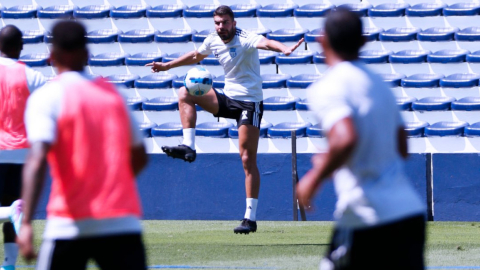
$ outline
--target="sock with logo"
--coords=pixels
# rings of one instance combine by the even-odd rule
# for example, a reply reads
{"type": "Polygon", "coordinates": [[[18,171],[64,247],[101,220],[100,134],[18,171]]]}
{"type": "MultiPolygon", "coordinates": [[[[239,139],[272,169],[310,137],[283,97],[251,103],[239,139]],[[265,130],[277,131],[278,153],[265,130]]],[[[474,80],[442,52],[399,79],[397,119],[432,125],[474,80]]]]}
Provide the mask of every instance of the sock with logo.
{"type": "Polygon", "coordinates": [[[193,150],[195,150],[195,128],[186,128],[188,129],[183,129],[183,140],[182,144],[183,144],[189,147],[193,150]]]}
{"type": "Polygon", "coordinates": [[[246,210],[244,218],[248,219],[252,221],[256,221],[256,211],[257,209],[258,199],[252,198],[247,198],[246,201],[246,210]]]}
{"type": "Polygon", "coordinates": [[[17,260],[19,249],[17,244],[15,243],[4,243],[4,254],[5,258],[3,263],[2,265],[3,269],[9,270],[10,269],[15,269],[15,265],[17,260]]]}

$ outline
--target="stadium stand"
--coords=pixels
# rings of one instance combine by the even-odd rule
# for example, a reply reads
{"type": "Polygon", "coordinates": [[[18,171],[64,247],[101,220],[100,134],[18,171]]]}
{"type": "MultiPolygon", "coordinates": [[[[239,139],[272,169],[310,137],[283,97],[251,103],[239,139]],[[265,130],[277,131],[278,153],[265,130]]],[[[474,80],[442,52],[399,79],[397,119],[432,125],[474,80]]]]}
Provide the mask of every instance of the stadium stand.
{"type": "Polygon", "coordinates": [[[149,99],[148,101],[144,101],[142,107],[143,110],[156,111],[174,110],[178,110],[178,98],[174,97],[156,97],[158,98],[149,99]]]}
{"type": "Polygon", "coordinates": [[[49,63],[48,58],[49,60],[49,54],[47,53],[35,53],[33,54],[28,54],[21,56],[19,60],[27,65],[31,67],[44,67],[48,65],[49,63]]]}
{"type": "Polygon", "coordinates": [[[111,75],[106,77],[106,79],[110,82],[115,84],[119,86],[122,86],[126,88],[133,88],[135,80],[139,79],[140,78],[138,75],[130,74],[118,74],[116,75],[111,75]]]}
{"type": "Polygon", "coordinates": [[[137,97],[131,97],[127,98],[127,104],[131,110],[138,111],[138,110],[142,110],[142,106],[143,102],[147,101],[147,99],[143,97],[135,96],[137,97]]]}
{"type": "Polygon", "coordinates": [[[134,86],[137,88],[157,89],[158,88],[171,88],[172,86],[172,81],[178,77],[176,75],[168,74],[151,74],[135,80],[134,86]]]}
{"type": "Polygon", "coordinates": [[[425,136],[429,137],[434,136],[463,136],[465,127],[467,127],[468,123],[462,121],[460,122],[454,122],[443,121],[435,123],[434,123],[429,126],[425,127],[425,136]]]}
{"type": "Polygon", "coordinates": [[[464,128],[464,135],[468,137],[476,137],[480,136],[480,122],[476,122],[464,128]]]}
{"type": "Polygon", "coordinates": [[[277,97],[271,97],[264,99],[263,103],[264,105],[264,110],[267,111],[291,110],[295,110],[295,106],[296,102],[300,100],[299,98],[295,97],[275,96],[277,97]]]}
{"type": "Polygon", "coordinates": [[[157,126],[156,123],[150,122],[145,122],[140,124],[139,123],[139,128],[144,137],[152,137],[151,132],[152,128],[153,128],[157,126]]]}
{"type": "Polygon", "coordinates": [[[182,130],[182,126],[180,122],[167,122],[169,123],[164,123],[152,128],[151,133],[153,137],[164,137],[181,136],[183,135],[182,130]]]}
{"type": "Polygon", "coordinates": [[[470,87],[474,87],[479,85],[479,81],[480,75],[471,73],[466,73],[468,74],[453,74],[441,79],[440,82],[440,86],[442,87],[463,88],[470,87]]]}
{"type": "Polygon", "coordinates": [[[232,123],[226,122],[204,122],[206,123],[201,123],[196,126],[196,135],[201,136],[211,137],[218,138],[224,138],[228,137],[229,130],[233,125],[232,123]]]}
{"type": "Polygon", "coordinates": [[[444,77],[443,74],[416,74],[407,77],[403,79],[401,85],[404,87],[413,87],[417,88],[426,87],[438,87],[440,79],[444,77]]]}
{"type": "Polygon", "coordinates": [[[430,125],[426,122],[421,121],[419,122],[406,122],[405,124],[405,128],[404,128],[408,137],[423,137],[425,128],[429,126],[430,125]]]}
{"type": "Polygon", "coordinates": [[[397,87],[401,85],[401,80],[406,77],[405,76],[404,74],[395,73],[392,73],[388,74],[380,74],[385,82],[389,83],[392,87],[397,87]]]}
{"type": "Polygon", "coordinates": [[[451,106],[452,110],[472,111],[479,111],[480,109],[480,97],[466,97],[452,102],[451,106]]]}
{"type": "Polygon", "coordinates": [[[115,19],[125,19],[138,18],[145,17],[146,15],[146,9],[150,7],[145,7],[141,5],[124,5],[126,6],[121,6],[117,8],[111,9],[110,13],[110,17],[114,18],[115,19]]]}
{"type": "Polygon", "coordinates": [[[412,103],[416,101],[417,101],[417,99],[413,97],[398,97],[396,98],[397,104],[400,110],[405,111],[411,111],[412,109],[412,103]]]}
{"type": "Polygon", "coordinates": [[[107,5],[89,5],[74,10],[73,15],[75,18],[80,19],[97,19],[106,18],[110,16],[110,14],[112,7],[107,5]]]}
{"type": "Polygon", "coordinates": [[[20,6],[15,6],[7,8],[1,10],[1,17],[4,19],[29,19],[36,18],[37,14],[38,7],[37,7],[33,5],[24,5],[20,6]]]}
{"type": "Polygon", "coordinates": [[[294,131],[297,137],[302,137],[306,136],[306,128],[312,126],[312,124],[308,122],[282,122],[284,123],[280,123],[273,126],[268,129],[268,136],[272,138],[290,138],[291,136],[291,132],[294,131]]]}
{"type": "Polygon", "coordinates": [[[456,99],[452,97],[427,97],[413,102],[412,105],[412,109],[416,111],[431,111],[450,110],[451,108],[451,103],[456,99]]]}

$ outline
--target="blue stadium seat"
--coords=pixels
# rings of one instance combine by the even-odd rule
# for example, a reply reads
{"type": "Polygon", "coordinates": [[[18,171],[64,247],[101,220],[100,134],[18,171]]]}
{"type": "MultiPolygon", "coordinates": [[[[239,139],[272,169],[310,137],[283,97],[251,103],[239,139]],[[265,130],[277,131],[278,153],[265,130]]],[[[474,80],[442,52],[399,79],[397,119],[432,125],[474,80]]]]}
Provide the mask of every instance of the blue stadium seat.
{"type": "Polygon", "coordinates": [[[307,99],[302,99],[298,101],[297,101],[295,105],[295,108],[296,110],[305,111],[309,110],[308,106],[308,102],[307,99]]]}
{"type": "Polygon", "coordinates": [[[261,6],[253,4],[235,4],[230,6],[234,14],[235,19],[236,18],[255,17],[257,9],[261,6]]]}
{"type": "Polygon", "coordinates": [[[183,76],[178,77],[172,81],[172,87],[175,88],[180,88],[184,86],[184,80],[186,76],[187,75],[183,75],[183,76]]]}
{"type": "Polygon", "coordinates": [[[440,79],[444,77],[442,74],[415,74],[403,79],[401,85],[404,87],[422,88],[423,87],[438,87],[440,79]]]}
{"type": "Polygon", "coordinates": [[[322,77],[320,74],[301,74],[296,76],[295,76],[287,80],[286,85],[289,88],[300,88],[304,89],[308,87],[308,86],[322,77]]]}
{"type": "Polygon", "coordinates": [[[480,41],[480,27],[470,27],[466,28],[456,32],[455,35],[455,40],[460,41],[480,41]]]}
{"type": "Polygon", "coordinates": [[[73,15],[75,18],[90,19],[96,19],[105,18],[109,17],[112,7],[107,5],[90,5],[74,10],[73,15]]]}
{"type": "Polygon", "coordinates": [[[279,53],[271,51],[261,50],[258,51],[258,52],[260,64],[275,64],[275,61],[276,57],[279,53]]]}
{"type": "Polygon", "coordinates": [[[480,5],[476,3],[472,2],[468,3],[458,3],[447,6],[449,7],[444,7],[443,12],[444,16],[470,16],[479,15],[480,13],[480,5]]]}
{"type": "Polygon", "coordinates": [[[413,97],[397,97],[396,100],[399,110],[404,111],[411,111],[412,109],[412,103],[416,101],[417,101],[417,99],[413,97]]]}
{"type": "Polygon", "coordinates": [[[466,55],[470,53],[469,51],[465,50],[442,50],[432,53],[427,56],[427,61],[431,63],[454,63],[465,62],[466,60],[466,55]]]}
{"type": "Polygon", "coordinates": [[[306,134],[306,128],[312,126],[312,124],[308,122],[282,122],[284,123],[280,123],[273,126],[268,129],[268,136],[271,138],[290,138],[291,136],[291,132],[294,131],[297,137],[304,137],[306,134]]]}
{"type": "MultiPolygon", "coordinates": [[[[273,126],[273,125],[267,122],[261,122],[260,129],[260,137],[263,138],[267,137],[268,129],[273,126]]],[[[228,134],[230,138],[238,138],[238,128],[237,126],[233,126],[229,128],[228,133],[228,134]]]]}
{"type": "Polygon", "coordinates": [[[46,66],[49,64],[49,60],[50,54],[48,53],[32,53],[34,54],[29,54],[21,56],[19,60],[24,63],[28,66],[33,67],[41,67],[46,66]]]}
{"type": "Polygon", "coordinates": [[[128,97],[127,100],[127,105],[130,109],[135,111],[142,110],[142,106],[143,102],[147,101],[147,99],[143,97],[137,96],[133,97],[128,97]]]}
{"type": "Polygon", "coordinates": [[[299,7],[297,6],[299,5],[283,3],[281,4],[272,4],[264,6],[260,8],[258,8],[256,13],[258,17],[289,17],[293,16],[294,9],[299,7]]]}
{"type": "Polygon", "coordinates": [[[365,38],[367,42],[371,41],[375,41],[379,39],[379,34],[383,32],[384,30],[383,28],[369,27],[365,27],[367,28],[363,28],[363,37],[365,38]]]}
{"type": "Polygon", "coordinates": [[[152,128],[151,133],[153,137],[168,137],[179,136],[183,136],[183,128],[181,123],[179,122],[168,122],[159,125],[156,127],[152,128]]]}
{"type": "Polygon", "coordinates": [[[372,8],[372,5],[364,3],[354,3],[356,4],[351,3],[349,4],[343,4],[338,7],[346,8],[356,13],[360,16],[367,16],[368,14],[368,10],[372,8]]]}
{"type": "Polygon", "coordinates": [[[22,35],[23,43],[26,44],[30,44],[43,43],[44,39],[44,31],[42,30],[24,30],[26,31],[22,31],[22,35]]]}
{"type": "Polygon", "coordinates": [[[441,121],[443,122],[438,122],[426,127],[424,132],[426,137],[437,136],[463,136],[464,134],[464,130],[468,125],[468,123],[463,121],[459,122],[453,122],[441,121]]]}
{"type": "Polygon", "coordinates": [[[465,97],[453,102],[452,101],[451,108],[452,110],[471,111],[479,111],[480,109],[480,97],[465,97]]]}
{"type": "Polygon", "coordinates": [[[137,30],[132,30],[119,34],[118,39],[119,42],[138,43],[149,42],[153,42],[155,34],[157,33],[156,31],[148,29],[135,29],[137,30]]]}
{"type": "Polygon", "coordinates": [[[23,5],[19,6],[15,6],[1,10],[1,17],[7,19],[24,19],[35,18],[37,15],[37,10],[40,9],[33,5],[23,5]]]}
{"type": "Polygon", "coordinates": [[[187,52],[176,52],[178,53],[174,53],[163,56],[162,61],[163,62],[169,62],[185,54],[187,52]]]}
{"type": "Polygon", "coordinates": [[[157,62],[161,62],[163,54],[162,54],[158,52],[153,52],[151,53],[139,53],[126,57],[125,61],[126,65],[135,66],[144,66],[149,63],[152,63],[153,61],[157,62]]]}
{"type": "Polygon", "coordinates": [[[480,136],[480,122],[476,122],[464,128],[464,135],[470,137],[476,136],[480,136]]]}
{"type": "Polygon", "coordinates": [[[419,100],[413,102],[412,105],[412,109],[416,111],[441,111],[450,110],[452,102],[456,99],[452,97],[442,97],[436,96],[438,97],[428,97],[422,98],[419,100]]]}
{"type": "Polygon", "coordinates": [[[220,89],[224,88],[225,82],[225,75],[221,75],[221,76],[216,77],[213,79],[213,83],[212,87],[216,89],[220,89]]]}
{"type": "Polygon", "coordinates": [[[207,57],[200,61],[200,64],[203,65],[212,65],[216,66],[220,65],[219,59],[212,54],[211,54],[207,56],[207,57]]]}
{"type": "Polygon", "coordinates": [[[384,81],[384,82],[388,83],[393,87],[397,87],[401,85],[401,80],[406,77],[405,76],[404,74],[392,73],[387,74],[380,74],[384,81]]]}
{"type": "Polygon", "coordinates": [[[115,19],[123,19],[138,18],[145,17],[146,15],[146,11],[147,7],[140,5],[125,5],[112,9],[110,12],[110,16],[115,19]]]}
{"type": "Polygon", "coordinates": [[[405,125],[404,129],[406,132],[407,137],[423,137],[425,128],[429,126],[428,122],[420,121],[418,122],[406,122],[404,123],[405,125]]]}
{"type": "Polygon", "coordinates": [[[313,62],[319,64],[324,64],[325,62],[325,56],[323,52],[319,53],[317,51],[317,53],[313,55],[313,62]]]}
{"type": "Polygon", "coordinates": [[[193,43],[194,42],[198,42],[199,43],[203,42],[206,37],[210,34],[216,31],[213,29],[209,29],[207,30],[203,30],[194,34],[192,38],[193,43]]]}
{"type": "Polygon", "coordinates": [[[424,17],[431,16],[441,16],[443,13],[443,9],[446,5],[445,4],[435,3],[420,3],[407,8],[405,12],[406,16],[424,17]]]}
{"type": "Polygon", "coordinates": [[[146,11],[146,16],[150,18],[177,18],[182,16],[183,15],[183,11],[186,6],[182,5],[159,5],[157,6],[148,8],[146,11]]]}
{"type": "Polygon", "coordinates": [[[305,41],[306,43],[315,42],[317,37],[323,36],[323,28],[318,28],[313,30],[312,30],[304,35],[305,41]]]}
{"type": "Polygon", "coordinates": [[[277,96],[273,96],[275,97],[270,97],[263,100],[264,111],[265,110],[269,111],[290,110],[295,110],[295,106],[296,102],[300,100],[300,99],[296,97],[292,97],[288,96],[289,97],[277,96]]]}
{"type": "Polygon", "coordinates": [[[282,88],[286,87],[286,81],[291,78],[291,76],[287,74],[261,74],[263,82],[262,83],[262,87],[263,89],[276,88],[282,88]]]}
{"type": "Polygon", "coordinates": [[[204,136],[218,138],[224,138],[228,137],[228,134],[229,128],[233,126],[233,124],[228,122],[206,122],[200,124],[196,126],[196,135],[200,136],[204,136]]]}
{"type": "Polygon", "coordinates": [[[317,138],[321,138],[325,137],[323,133],[323,129],[321,128],[319,124],[315,124],[317,125],[313,125],[306,128],[306,136],[308,137],[317,138]]]}
{"type": "Polygon", "coordinates": [[[148,75],[136,80],[134,84],[136,88],[146,88],[150,89],[159,88],[171,88],[172,86],[172,81],[177,78],[177,76],[172,74],[150,74],[152,75],[148,75]]]}
{"type": "Polygon", "coordinates": [[[73,16],[73,12],[76,7],[71,5],[59,5],[55,6],[51,6],[41,9],[38,10],[37,13],[38,18],[51,19],[68,18],[73,16]]]}
{"type": "Polygon", "coordinates": [[[309,51],[294,51],[294,52],[287,56],[283,54],[281,54],[277,55],[275,61],[278,65],[285,64],[293,65],[296,64],[308,64],[312,63],[313,53],[309,51]]]}
{"type": "Polygon", "coordinates": [[[454,40],[455,34],[459,29],[454,27],[433,27],[420,31],[417,35],[417,39],[420,41],[447,41],[454,40]]]}
{"type": "Polygon", "coordinates": [[[185,29],[173,29],[165,31],[156,34],[155,37],[155,41],[158,42],[172,43],[177,42],[188,42],[192,40],[192,36],[197,32],[195,30],[185,29]]]}
{"type": "Polygon", "coordinates": [[[118,39],[118,35],[122,33],[124,33],[119,30],[111,29],[103,29],[99,30],[96,30],[88,32],[86,37],[89,43],[97,43],[95,44],[102,43],[109,43],[116,42],[118,39]]]}
{"type": "Polygon", "coordinates": [[[474,87],[479,85],[479,81],[480,75],[476,74],[468,73],[463,74],[457,73],[458,74],[453,74],[441,79],[440,82],[440,86],[442,87],[463,88],[470,87],[474,87]]]}
{"type": "Polygon", "coordinates": [[[405,64],[416,63],[425,63],[427,59],[427,55],[431,53],[430,51],[422,50],[404,50],[397,52],[390,55],[389,58],[390,63],[401,63],[405,64]]]}
{"type": "Polygon", "coordinates": [[[406,8],[410,7],[410,5],[405,3],[384,3],[386,4],[381,4],[371,8],[368,11],[368,15],[371,17],[400,17],[405,15],[405,12],[406,8]]]}
{"type": "Polygon", "coordinates": [[[387,63],[388,61],[389,55],[393,53],[392,51],[380,50],[367,50],[365,51],[361,51],[359,54],[359,58],[363,60],[365,63],[370,64],[387,63]]]}
{"type": "Polygon", "coordinates": [[[467,54],[466,59],[467,62],[472,63],[480,63],[480,51],[475,51],[475,52],[467,54]]]}
{"type": "Polygon", "coordinates": [[[125,54],[117,52],[111,52],[109,53],[102,53],[90,58],[88,62],[90,66],[113,66],[124,65],[125,63],[125,58],[129,56],[129,54],[125,54]]]}
{"type": "Polygon", "coordinates": [[[128,88],[133,88],[135,80],[139,79],[140,78],[138,75],[130,74],[121,74],[117,75],[111,75],[106,77],[106,80],[116,85],[120,85],[125,87],[128,88]]]}
{"type": "Polygon", "coordinates": [[[202,5],[197,5],[189,7],[184,9],[183,14],[184,17],[203,18],[209,18],[213,17],[213,14],[217,6],[213,4],[206,4],[202,5]]]}
{"type": "Polygon", "coordinates": [[[250,29],[245,29],[245,31],[254,33],[259,35],[263,35],[265,38],[267,34],[273,32],[269,29],[261,28],[252,28],[250,29]]]}
{"type": "Polygon", "coordinates": [[[275,40],[281,42],[296,42],[305,36],[304,35],[309,31],[306,29],[294,28],[296,29],[280,29],[273,32],[267,34],[267,38],[275,40]]]}
{"type": "Polygon", "coordinates": [[[156,127],[157,125],[156,123],[150,122],[147,122],[139,124],[139,129],[145,138],[146,137],[150,137],[152,136],[151,133],[152,128],[156,127]]]}
{"type": "Polygon", "coordinates": [[[419,28],[409,27],[396,27],[387,30],[379,34],[379,39],[380,41],[401,42],[413,41],[417,38],[417,34],[420,30],[419,28]]]}
{"type": "Polygon", "coordinates": [[[326,15],[327,13],[335,8],[335,6],[330,4],[308,4],[295,8],[294,11],[294,16],[297,17],[322,17],[326,15]]]}
{"type": "Polygon", "coordinates": [[[161,96],[163,97],[158,97],[147,100],[149,101],[144,101],[142,106],[143,110],[150,111],[165,111],[178,110],[178,97],[170,96],[161,96]]]}

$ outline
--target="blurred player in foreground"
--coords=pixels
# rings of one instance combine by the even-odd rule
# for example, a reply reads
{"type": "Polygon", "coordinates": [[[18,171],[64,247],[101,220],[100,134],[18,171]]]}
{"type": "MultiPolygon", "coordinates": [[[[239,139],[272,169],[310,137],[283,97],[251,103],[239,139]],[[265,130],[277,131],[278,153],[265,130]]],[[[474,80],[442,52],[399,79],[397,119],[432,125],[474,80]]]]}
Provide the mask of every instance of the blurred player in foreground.
{"type": "Polygon", "coordinates": [[[144,246],[141,237],[141,226],[140,221],[141,209],[135,177],[147,163],[142,138],[130,115],[124,100],[113,85],[102,79],[92,79],[83,71],[88,58],[85,29],[81,24],[71,21],[62,21],[53,26],[51,59],[58,70],[58,76],[48,84],[34,93],[28,100],[25,120],[31,148],[23,172],[22,198],[24,202],[24,216],[18,239],[21,254],[28,260],[34,258],[32,220],[45,180],[45,172],[48,158],[53,180],[47,211],[47,220],[36,269],[85,269],[88,259],[94,259],[101,269],[146,269],[144,246]]]}
{"type": "Polygon", "coordinates": [[[195,103],[216,117],[236,119],[238,128],[239,150],[245,174],[246,202],[246,211],[241,225],[235,228],[233,232],[246,234],[257,231],[256,212],[260,187],[260,175],[257,165],[257,152],[263,109],[262,79],[260,75],[260,66],[258,54],[258,49],[269,50],[283,53],[289,55],[302,44],[303,38],[292,46],[288,47],[279,42],[267,39],[260,35],[237,28],[233,12],[228,6],[219,6],[214,13],[215,32],[208,36],[197,50],[188,53],[168,63],[156,62],[149,64],[154,72],[166,71],[179,66],[196,64],[211,54],[215,55],[224,69],[225,77],[225,86],[222,93],[218,89],[214,89],[203,96],[191,96],[183,86],[179,91],[179,109],[183,130],[183,144],[174,147],[162,146],[162,150],[169,156],[192,162],[196,159],[195,140],[196,112],[195,103]]]}
{"type": "Polygon", "coordinates": [[[10,207],[0,207],[0,222],[6,222],[3,224],[4,250],[5,259],[0,270],[14,270],[18,254],[18,246],[15,242],[16,235],[15,230],[20,224],[22,214],[21,209],[22,203],[20,197],[22,169],[29,146],[24,121],[24,114],[29,94],[46,83],[46,79],[42,74],[28,67],[22,63],[18,62],[23,46],[22,33],[18,28],[12,25],[7,25],[0,32],[0,150],[0,199],[1,205],[10,207]]]}
{"type": "Polygon", "coordinates": [[[334,184],[338,198],[335,214],[337,222],[328,253],[320,264],[320,269],[424,269],[423,254],[425,235],[425,212],[424,205],[414,190],[405,174],[403,159],[407,157],[407,144],[402,120],[397,108],[396,101],[390,89],[380,76],[373,74],[358,58],[358,53],[364,42],[362,35],[362,22],[356,14],[344,9],[338,9],[327,16],[324,28],[324,36],[318,38],[326,57],[326,62],[330,67],[325,76],[308,88],[307,96],[310,108],[319,120],[328,140],[328,148],[326,154],[317,154],[312,158],[313,168],[302,178],[297,187],[298,200],[307,207],[324,180],[333,174],[334,184]]]}

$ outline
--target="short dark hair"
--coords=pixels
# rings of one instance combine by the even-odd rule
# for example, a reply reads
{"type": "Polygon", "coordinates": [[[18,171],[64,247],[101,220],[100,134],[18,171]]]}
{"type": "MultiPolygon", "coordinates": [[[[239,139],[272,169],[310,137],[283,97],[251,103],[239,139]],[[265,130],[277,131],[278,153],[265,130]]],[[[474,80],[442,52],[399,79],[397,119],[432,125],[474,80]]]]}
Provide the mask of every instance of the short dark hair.
{"type": "Polygon", "coordinates": [[[324,31],[333,50],[337,53],[347,55],[357,54],[359,50],[364,43],[363,30],[362,22],[359,16],[355,13],[345,8],[339,8],[329,13],[326,17],[324,31]]]}
{"type": "Polygon", "coordinates": [[[6,25],[0,32],[0,51],[5,52],[3,53],[19,50],[21,50],[23,45],[22,34],[22,33],[16,26],[12,25],[6,25]]]}
{"type": "Polygon", "coordinates": [[[74,51],[80,49],[85,49],[87,43],[86,32],[85,27],[81,24],[77,22],[73,21],[60,21],[53,26],[52,33],[52,43],[55,48],[65,51],[74,51]]]}
{"type": "Polygon", "coordinates": [[[234,19],[234,14],[232,10],[229,6],[223,5],[221,5],[215,10],[213,15],[216,16],[222,16],[226,15],[230,16],[233,21],[234,19]]]}

